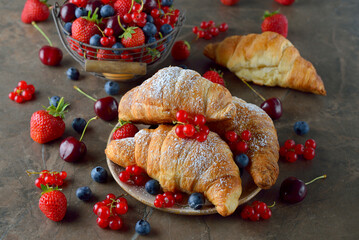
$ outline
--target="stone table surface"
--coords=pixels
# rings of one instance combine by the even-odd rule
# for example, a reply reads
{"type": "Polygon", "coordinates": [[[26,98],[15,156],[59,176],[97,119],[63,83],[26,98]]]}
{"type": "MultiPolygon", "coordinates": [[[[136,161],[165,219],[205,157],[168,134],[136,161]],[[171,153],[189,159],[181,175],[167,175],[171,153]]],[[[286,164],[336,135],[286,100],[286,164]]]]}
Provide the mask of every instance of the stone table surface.
{"type": "MultiPolygon", "coordinates": [[[[42,65],[38,58],[38,51],[46,42],[33,27],[22,23],[19,18],[25,1],[0,0],[0,30],[1,81],[0,96],[0,239],[153,239],[359,239],[358,212],[359,189],[358,138],[358,115],[359,61],[359,19],[357,15],[359,4],[357,0],[297,1],[291,6],[282,6],[271,0],[242,0],[232,8],[222,5],[219,0],[203,1],[184,0],[175,2],[176,6],[186,10],[187,19],[179,38],[191,41],[192,51],[189,59],[182,62],[175,62],[170,55],[160,66],[184,64],[201,73],[212,67],[223,70],[227,86],[233,95],[260,106],[261,100],[228,70],[217,66],[201,54],[206,43],[218,41],[235,34],[260,33],[261,17],[266,9],[272,11],[279,9],[287,16],[289,23],[288,39],[300,50],[302,56],[311,61],[324,81],[327,92],[326,97],[285,89],[251,85],[266,98],[279,97],[283,103],[283,117],[275,122],[280,144],[290,137],[302,143],[309,138],[315,139],[318,145],[315,159],[311,161],[299,160],[293,164],[279,160],[280,173],[277,183],[270,190],[262,191],[254,198],[270,204],[276,201],[271,220],[255,222],[245,221],[240,218],[240,208],[232,215],[224,218],[217,214],[206,216],[183,216],[166,213],[146,206],[128,196],[130,210],[124,217],[125,229],[120,232],[100,229],[92,212],[92,207],[96,200],[103,199],[107,193],[123,194],[122,190],[111,177],[106,184],[99,184],[91,180],[90,173],[92,168],[99,165],[107,168],[104,152],[108,136],[112,129],[111,125],[101,120],[92,123],[84,138],[88,151],[84,160],[76,163],[67,163],[60,159],[58,151],[61,139],[70,136],[80,137],[71,128],[72,119],[76,117],[90,118],[94,115],[91,101],[72,89],[74,83],[97,99],[106,96],[103,86],[105,81],[81,70],[81,79],[77,82],[67,80],[65,72],[71,66],[82,68],[67,53],[60,42],[51,17],[45,22],[39,24],[57,46],[64,51],[64,59],[59,67],[49,67],[42,65]],[[38,208],[39,190],[33,184],[35,177],[26,176],[25,170],[36,170],[47,169],[68,171],[68,180],[63,189],[68,201],[68,210],[63,221],[56,223],[46,218],[38,208]],[[72,104],[65,120],[67,126],[64,136],[60,139],[43,145],[34,142],[29,136],[29,121],[32,113],[48,104],[48,98],[54,95],[63,96],[72,104]],[[280,183],[291,175],[307,181],[326,173],[328,178],[308,186],[308,195],[303,202],[293,205],[280,202],[278,196],[280,183]],[[227,33],[208,41],[203,40],[193,41],[192,26],[199,25],[202,20],[226,21],[230,27],[227,33]],[[21,79],[36,85],[36,100],[20,104],[11,101],[6,97],[21,79]],[[152,229],[147,237],[137,236],[134,229],[135,223],[146,215],[152,229]],[[84,203],[76,198],[75,191],[79,186],[89,186],[95,195],[94,201],[84,203]],[[305,136],[295,136],[292,125],[299,120],[308,121],[311,131],[305,136]]],[[[116,96],[117,100],[128,90],[140,82],[122,85],[120,95],[116,96]]]]}

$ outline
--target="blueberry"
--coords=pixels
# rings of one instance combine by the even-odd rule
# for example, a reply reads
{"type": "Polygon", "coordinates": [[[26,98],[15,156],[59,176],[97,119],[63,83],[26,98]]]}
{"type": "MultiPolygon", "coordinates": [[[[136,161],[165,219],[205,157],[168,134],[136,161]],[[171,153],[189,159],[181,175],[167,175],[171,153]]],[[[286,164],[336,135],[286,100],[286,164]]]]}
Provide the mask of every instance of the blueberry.
{"type": "Polygon", "coordinates": [[[143,30],[144,34],[148,37],[154,36],[157,32],[157,30],[156,26],[152,23],[147,22],[145,26],[144,26],[142,30],[143,30]]]}
{"type": "Polygon", "coordinates": [[[100,13],[100,15],[104,18],[112,16],[115,14],[115,11],[113,7],[109,5],[105,5],[101,8],[100,13]]]}
{"type": "Polygon", "coordinates": [[[85,187],[81,187],[76,190],[76,195],[80,200],[84,201],[88,201],[90,200],[92,196],[92,192],[90,188],[86,186],[85,187]]]}
{"type": "Polygon", "coordinates": [[[100,40],[101,38],[102,37],[98,34],[93,35],[90,39],[89,44],[93,46],[101,46],[100,40]]]}
{"type": "Polygon", "coordinates": [[[59,100],[60,102],[60,97],[58,96],[51,96],[53,97],[49,98],[49,102],[50,106],[52,106],[57,107],[58,105],[59,100]]]}
{"type": "Polygon", "coordinates": [[[294,124],[294,130],[296,134],[300,135],[304,135],[309,132],[309,126],[306,122],[302,121],[299,121],[294,124]]]}
{"type": "MultiPolygon", "coordinates": [[[[112,47],[112,48],[119,49],[120,48],[124,48],[124,46],[120,43],[119,42],[115,43],[112,47]]],[[[112,52],[115,53],[117,55],[121,55],[123,51],[117,50],[112,52]]]]}
{"type": "Polygon", "coordinates": [[[75,131],[81,134],[83,131],[86,125],[86,120],[82,118],[75,118],[72,123],[72,126],[75,131]]]}
{"type": "Polygon", "coordinates": [[[119,83],[113,81],[110,81],[106,82],[104,87],[107,94],[110,95],[117,95],[119,93],[120,87],[119,83]]]}
{"type": "Polygon", "coordinates": [[[173,0],[162,0],[161,5],[162,6],[168,6],[168,7],[172,6],[173,2],[173,0]]]}
{"type": "Polygon", "coordinates": [[[154,20],[152,16],[148,14],[146,18],[147,22],[152,23],[154,23],[154,20]]]}
{"type": "Polygon", "coordinates": [[[150,224],[145,220],[140,220],[136,223],[135,227],[135,231],[139,234],[141,235],[145,235],[149,234],[149,233],[151,229],[150,224]]]}
{"type": "Polygon", "coordinates": [[[202,194],[198,193],[194,193],[192,194],[191,194],[188,200],[188,203],[190,207],[196,210],[201,209],[203,207],[205,200],[202,194]]]}
{"type": "Polygon", "coordinates": [[[147,44],[152,44],[149,46],[151,48],[156,48],[157,47],[157,43],[153,44],[150,43],[153,43],[157,41],[157,39],[153,36],[152,36],[148,38],[147,43],[147,44]]]}
{"type": "Polygon", "coordinates": [[[171,25],[167,24],[165,24],[161,26],[160,31],[163,35],[164,36],[168,35],[171,31],[172,32],[173,29],[171,25]]]}
{"type": "Polygon", "coordinates": [[[75,14],[76,18],[79,18],[83,16],[87,16],[87,12],[85,8],[79,7],[77,9],[76,7],[75,14]]]}
{"type": "Polygon", "coordinates": [[[152,179],[147,182],[146,181],[145,187],[146,191],[152,195],[157,195],[159,193],[160,189],[160,185],[158,181],[153,179],[152,179]]]}
{"type": "Polygon", "coordinates": [[[106,182],[108,175],[106,169],[102,168],[104,167],[98,166],[94,168],[93,168],[91,172],[91,176],[93,180],[97,182],[102,183],[106,182]]]}
{"type": "Polygon", "coordinates": [[[72,33],[72,23],[71,22],[67,22],[66,24],[65,22],[64,29],[65,29],[67,33],[65,33],[71,35],[72,33]]]}
{"type": "Polygon", "coordinates": [[[71,67],[67,70],[66,75],[67,73],[67,78],[73,80],[78,80],[79,78],[79,74],[80,76],[79,71],[75,68],[71,67]]]}
{"type": "Polygon", "coordinates": [[[180,67],[184,69],[188,69],[188,67],[186,65],[182,64],[177,66],[180,67]]]}
{"type": "Polygon", "coordinates": [[[240,155],[236,155],[235,158],[235,162],[239,168],[244,168],[248,165],[249,161],[249,159],[247,155],[245,154],[238,154],[240,155]]]}

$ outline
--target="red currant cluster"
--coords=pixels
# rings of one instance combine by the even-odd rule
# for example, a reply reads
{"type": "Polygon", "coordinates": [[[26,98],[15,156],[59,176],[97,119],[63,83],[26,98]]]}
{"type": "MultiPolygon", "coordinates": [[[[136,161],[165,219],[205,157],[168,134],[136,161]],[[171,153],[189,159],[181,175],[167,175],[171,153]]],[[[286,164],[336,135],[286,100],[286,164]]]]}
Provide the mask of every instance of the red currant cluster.
{"type": "Polygon", "coordinates": [[[207,22],[206,21],[202,21],[200,25],[200,29],[196,26],[192,28],[193,33],[197,35],[197,38],[203,38],[207,40],[213,39],[211,38],[214,37],[218,36],[220,32],[224,32],[228,30],[228,24],[224,22],[217,27],[216,26],[214,22],[214,21],[211,20],[207,22]]]}
{"type": "Polygon", "coordinates": [[[208,127],[205,125],[206,121],[205,117],[201,114],[195,115],[193,119],[189,117],[189,115],[186,111],[182,110],[181,110],[176,113],[176,118],[180,124],[176,127],[175,131],[178,137],[181,138],[188,138],[195,139],[199,142],[204,142],[207,138],[208,135],[210,131],[208,127]]]}
{"type": "Polygon", "coordinates": [[[40,171],[42,172],[34,172],[26,171],[28,175],[37,174],[39,174],[39,176],[35,181],[35,186],[41,189],[41,185],[47,185],[51,186],[53,185],[58,186],[62,186],[64,182],[63,182],[66,177],[67,177],[67,173],[64,171],[59,172],[55,171],[49,172],[51,171],[45,170],[40,171]]]}
{"type": "Polygon", "coordinates": [[[132,184],[139,186],[144,186],[146,182],[147,182],[149,178],[144,170],[140,167],[136,165],[132,165],[126,167],[125,171],[122,171],[119,175],[120,182],[121,181],[125,183],[132,184]]]}
{"type": "Polygon", "coordinates": [[[123,226],[123,221],[120,217],[120,215],[126,214],[128,210],[128,205],[127,200],[123,197],[120,196],[116,198],[115,194],[109,193],[106,197],[106,199],[102,201],[96,203],[93,207],[93,211],[97,217],[97,225],[102,228],[106,228],[108,227],[113,230],[118,230],[122,228],[123,226]]]}
{"type": "Polygon", "coordinates": [[[249,219],[252,221],[258,221],[260,218],[265,220],[270,218],[272,214],[270,207],[268,207],[266,203],[259,201],[255,201],[251,204],[253,205],[247,205],[242,209],[241,214],[242,219],[249,219]]]}
{"type": "Polygon", "coordinates": [[[248,149],[248,145],[246,141],[248,141],[250,140],[252,135],[250,131],[248,130],[244,130],[239,137],[237,133],[233,131],[227,131],[225,135],[226,141],[229,146],[234,154],[246,153],[248,149]]]}
{"type": "Polygon", "coordinates": [[[14,91],[9,93],[8,98],[18,103],[23,103],[21,102],[27,101],[32,99],[35,92],[35,90],[34,86],[30,84],[29,86],[26,82],[27,81],[21,81],[17,84],[19,85],[14,89],[14,91]]]}
{"type": "Polygon", "coordinates": [[[170,192],[165,192],[165,193],[157,195],[155,200],[154,202],[154,206],[158,208],[168,208],[173,207],[175,203],[181,203],[183,200],[183,196],[182,194],[178,192],[174,193],[170,192]]]}
{"type": "Polygon", "coordinates": [[[288,162],[294,162],[298,159],[298,155],[303,155],[303,158],[307,160],[312,160],[315,156],[315,152],[316,144],[315,140],[311,139],[307,140],[305,143],[305,145],[301,144],[295,144],[295,140],[289,139],[285,141],[284,145],[280,148],[279,152],[280,156],[284,157],[288,162]]]}
{"type": "Polygon", "coordinates": [[[174,27],[174,25],[178,20],[179,15],[180,17],[180,10],[176,9],[172,9],[166,6],[159,9],[152,9],[151,14],[154,20],[154,23],[158,29],[163,25],[166,24],[168,24],[174,27]]]}
{"type": "Polygon", "coordinates": [[[106,29],[102,32],[103,36],[100,40],[100,42],[104,47],[113,46],[116,42],[116,38],[112,35],[114,34],[114,30],[111,28],[104,28],[106,29]]]}

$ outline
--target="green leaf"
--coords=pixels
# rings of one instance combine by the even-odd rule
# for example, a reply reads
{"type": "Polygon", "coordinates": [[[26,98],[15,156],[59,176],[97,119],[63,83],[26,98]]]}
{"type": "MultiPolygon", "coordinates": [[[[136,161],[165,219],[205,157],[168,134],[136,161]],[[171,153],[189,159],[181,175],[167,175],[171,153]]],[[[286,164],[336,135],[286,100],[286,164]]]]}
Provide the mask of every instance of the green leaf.
{"type": "Polygon", "coordinates": [[[66,111],[67,112],[66,108],[71,104],[63,102],[65,101],[63,97],[59,100],[57,107],[51,106],[47,107],[44,107],[49,114],[55,117],[61,117],[63,120],[65,116],[66,111]]]}
{"type": "Polygon", "coordinates": [[[262,21],[263,20],[268,17],[270,17],[279,13],[281,11],[279,9],[273,12],[272,13],[267,10],[264,12],[264,16],[262,17],[262,21]]]}
{"type": "Polygon", "coordinates": [[[120,37],[120,38],[129,39],[127,38],[132,38],[132,34],[136,33],[135,29],[139,27],[128,27],[120,37]]]}

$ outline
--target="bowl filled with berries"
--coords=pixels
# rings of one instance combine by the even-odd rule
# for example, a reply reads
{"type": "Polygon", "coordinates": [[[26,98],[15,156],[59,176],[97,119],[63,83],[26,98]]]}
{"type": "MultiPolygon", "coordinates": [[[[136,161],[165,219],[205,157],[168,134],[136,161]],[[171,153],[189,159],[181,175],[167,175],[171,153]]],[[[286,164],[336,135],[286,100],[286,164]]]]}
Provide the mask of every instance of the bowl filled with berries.
{"type": "Polygon", "coordinates": [[[173,44],[179,33],[185,19],[185,13],[177,9],[173,5],[173,0],[68,0],[61,5],[57,2],[52,10],[52,12],[55,24],[61,41],[68,53],[88,71],[99,77],[120,81],[127,81],[146,74],[149,70],[153,69],[167,57],[173,44]]]}

